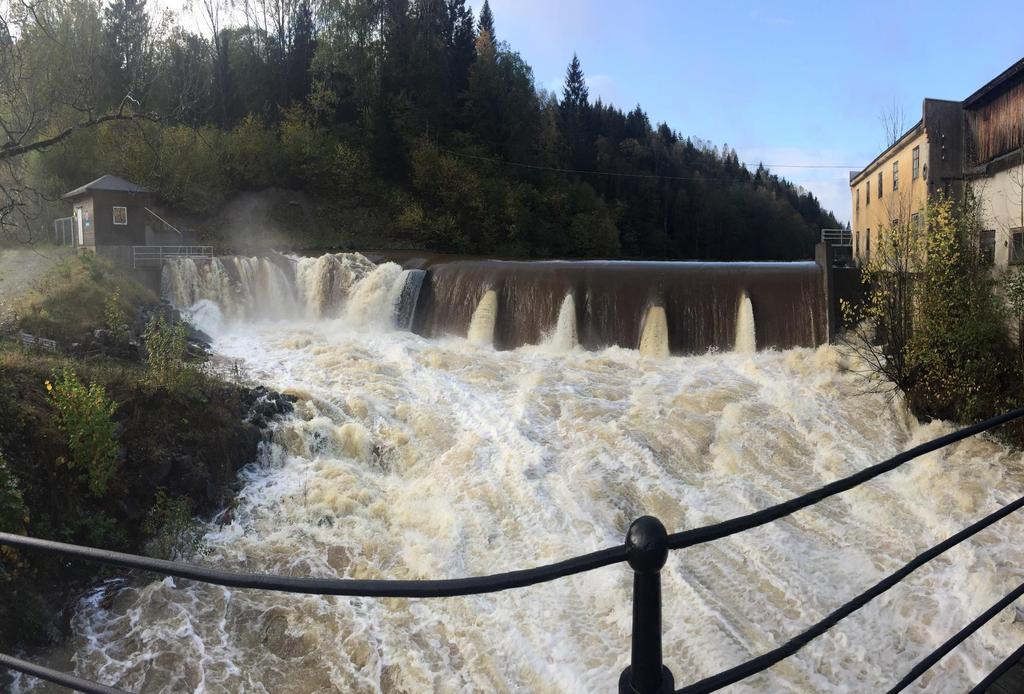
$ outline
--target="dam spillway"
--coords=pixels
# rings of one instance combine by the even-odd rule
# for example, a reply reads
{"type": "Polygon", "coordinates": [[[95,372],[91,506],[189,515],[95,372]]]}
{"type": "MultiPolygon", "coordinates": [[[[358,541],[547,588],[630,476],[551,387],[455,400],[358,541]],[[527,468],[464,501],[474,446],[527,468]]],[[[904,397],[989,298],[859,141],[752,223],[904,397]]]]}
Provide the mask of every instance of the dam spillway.
{"type": "MultiPolygon", "coordinates": [[[[204,526],[202,564],[232,570],[323,578],[435,579],[513,571],[620,544],[631,518],[655,514],[672,530],[693,529],[780,504],[952,430],[948,422],[917,423],[890,394],[866,388],[857,354],[840,346],[764,350],[773,329],[763,285],[731,278],[716,289],[718,322],[735,324],[708,350],[667,358],[675,306],[651,270],[627,288],[609,266],[591,287],[620,285],[626,295],[654,289],[643,301],[611,303],[607,311],[634,315],[625,350],[608,331],[609,349],[583,349],[588,283],[543,285],[497,261],[363,257],[357,253],[302,257],[228,258],[167,268],[168,295],[198,323],[209,323],[213,354],[248,379],[296,397],[294,414],[273,423],[258,459],[240,471],[238,496],[229,513],[204,526]],[[431,282],[460,284],[469,295],[451,323],[425,303],[431,282]],[[552,308],[525,307],[534,334],[517,325],[506,296],[533,282],[533,301],[552,308]],[[491,349],[517,329],[538,347],[491,349]],[[427,321],[437,320],[437,335],[421,336],[427,321]]],[[[632,572],[608,567],[532,588],[441,600],[371,599],[250,591],[175,579],[106,582],[87,594],[73,616],[75,637],[57,657],[73,656],[75,674],[133,691],[314,692],[528,691],[543,694],[606,691],[622,670],[631,631],[632,572]]],[[[665,663],[691,681],[769,651],[921,552],[1024,492],[1024,457],[986,436],[928,455],[776,523],[670,554],[663,571],[665,663]]],[[[1013,514],[939,561],[929,563],[785,662],[736,688],[744,693],[885,691],[916,662],[1018,582],[1024,517],[1013,514]]],[[[1019,642],[1024,628],[1011,610],[938,663],[927,691],[959,694],[996,666],[1008,643],[1019,642]]],[[[704,268],[666,267],[676,286],[699,284],[704,268]]],[[[818,315],[794,314],[794,334],[803,335],[818,315]]],[[[564,275],[585,272],[590,264],[550,263],[564,275]]],[[[787,275],[777,297],[800,297],[787,275]]]]}
{"type": "Polygon", "coordinates": [[[505,350],[544,343],[560,330],[572,330],[571,343],[591,351],[611,347],[640,349],[646,319],[655,314],[670,354],[693,354],[716,350],[782,349],[817,346],[827,340],[826,313],[821,267],[814,262],[760,263],[652,262],[642,261],[511,261],[411,254],[371,255],[348,253],[312,257],[278,256],[270,258],[223,257],[208,262],[183,260],[164,267],[164,291],[178,306],[191,306],[203,299],[214,302],[227,316],[249,320],[303,316],[314,319],[348,316],[360,323],[393,314],[392,325],[432,339],[452,335],[505,350]]]}

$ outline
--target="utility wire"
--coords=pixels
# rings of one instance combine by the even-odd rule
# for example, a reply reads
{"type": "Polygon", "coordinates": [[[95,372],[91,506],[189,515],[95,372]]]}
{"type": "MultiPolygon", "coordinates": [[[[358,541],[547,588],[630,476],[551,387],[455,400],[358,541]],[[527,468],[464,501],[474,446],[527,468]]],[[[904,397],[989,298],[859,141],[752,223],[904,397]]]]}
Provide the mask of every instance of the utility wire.
{"type": "MultiPolygon", "coordinates": [[[[646,174],[563,168],[509,161],[504,159],[463,153],[438,147],[438,151],[454,156],[496,164],[533,170],[582,175],[590,175],[625,178],[690,181],[733,181],[740,182],[744,179],[721,177],[687,176],[678,176],[655,174],[646,174]]],[[[839,165],[762,164],[766,168],[810,168],[833,169],[856,169],[859,167],[839,165]]]]}

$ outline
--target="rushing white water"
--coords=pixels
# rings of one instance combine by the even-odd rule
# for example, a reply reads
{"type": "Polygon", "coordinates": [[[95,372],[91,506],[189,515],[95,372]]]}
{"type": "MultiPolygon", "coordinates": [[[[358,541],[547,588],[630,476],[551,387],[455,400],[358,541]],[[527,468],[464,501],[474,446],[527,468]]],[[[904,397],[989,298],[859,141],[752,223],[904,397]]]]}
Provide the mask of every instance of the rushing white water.
{"type": "Polygon", "coordinates": [[[654,357],[668,357],[670,353],[667,319],[664,307],[655,304],[649,308],[644,320],[638,349],[642,355],[654,357]]]}
{"type": "Polygon", "coordinates": [[[741,298],[738,309],[738,314],[736,322],[736,330],[735,351],[740,353],[751,354],[757,351],[755,325],[752,302],[745,292],[741,298]]]}
{"type": "Polygon", "coordinates": [[[472,316],[468,330],[467,339],[475,345],[490,346],[493,342],[498,309],[497,295],[494,290],[488,290],[484,294],[472,316]]]}
{"type": "MultiPolygon", "coordinates": [[[[263,459],[247,469],[231,522],[209,527],[205,563],[225,568],[302,576],[421,579],[484,574],[533,566],[620,543],[630,520],[646,513],[658,515],[671,530],[697,527],[782,502],[951,429],[941,422],[920,426],[880,395],[869,394],[836,348],[648,359],[635,350],[556,351],[534,346],[501,353],[458,338],[430,341],[376,322],[402,273],[371,268],[349,283],[333,319],[246,323],[226,320],[215,336],[217,353],[243,362],[254,377],[300,396],[295,416],[278,423],[263,459]]],[[[526,589],[443,600],[375,600],[242,591],[167,579],[91,596],[74,619],[75,672],[135,691],[274,692],[347,691],[613,691],[629,652],[631,575],[622,565],[526,589]]],[[[769,526],[671,554],[663,572],[665,658],[680,686],[776,647],[922,551],[1024,492],[1024,461],[988,439],[975,439],[927,456],[842,495],[769,526]]],[[[1012,516],[925,567],[775,668],[731,688],[737,692],[884,691],[927,653],[1024,579],[1023,517],[1012,516]]],[[[963,692],[1024,640],[1022,621],[1011,608],[922,677],[923,692],[963,692]]]]}
{"type": "Polygon", "coordinates": [[[576,319],[576,306],[572,293],[568,293],[561,304],[555,329],[549,334],[545,343],[548,348],[555,351],[562,352],[575,348],[578,344],[578,337],[576,319]]]}

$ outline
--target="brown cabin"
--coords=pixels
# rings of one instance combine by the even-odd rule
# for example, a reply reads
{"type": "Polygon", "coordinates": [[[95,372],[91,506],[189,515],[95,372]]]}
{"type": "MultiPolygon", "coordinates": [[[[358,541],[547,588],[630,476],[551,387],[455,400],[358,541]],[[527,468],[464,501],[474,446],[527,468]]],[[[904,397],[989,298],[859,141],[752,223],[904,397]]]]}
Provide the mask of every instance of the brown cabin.
{"type": "Polygon", "coordinates": [[[83,251],[90,251],[109,258],[116,263],[131,266],[133,261],[132,248],[140,246],[178,245],[182,243],[181,234],[164,223],[150,209],[152,194],[150,190],[119,177],[107,174],[63,195],[72,205],[72,245],[83,251]]]}

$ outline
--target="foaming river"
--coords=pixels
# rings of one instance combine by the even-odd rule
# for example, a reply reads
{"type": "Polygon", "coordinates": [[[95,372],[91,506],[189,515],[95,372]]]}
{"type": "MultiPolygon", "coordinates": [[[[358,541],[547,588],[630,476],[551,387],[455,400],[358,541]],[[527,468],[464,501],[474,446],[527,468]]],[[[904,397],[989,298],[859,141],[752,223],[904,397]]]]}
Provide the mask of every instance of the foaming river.
{"type": "MultiPolygon", "coordinates": [[[[422,579],[484,574],[539,565],[620,543],[632,518],[656,514],[671,531],[705,525],[787,500],[952,429],[944,423],[918,424],[849,370],[849,357],[832,347],[657,357],[618,347],[584,352],[556,325],[543,343],[505,351],[457,336],[428,339],[395,327],[403,271],[397,265],[360,265],[332,300],[307,288],[291,297],[285,281],[261,300],[316,307],[261,320],[259,301],[238,294],[192,293],[194,319],[214,333],[217,357],[237,364],[248,377],[299,396],[294,417],[277,423],[263,458],[247,468],[231,522],[208,527],[204,563],[230,569],[319,577],[422,579]]],[[[631,574],[622,564],[531,588],[471,597],[408,600],[305,596],[229,589],[169,579],[98,591],[82,601],[69,647],[76,674],[135,691],[272,692],[613,692],[629,653],[631,574]]],[[[770,525],[706,545],[671,553],[663,574],[665,660],[681,686],[778,646],[927,548],[1024,493],[1023,458],[982,437],[933,453],[842,495],[770,525]]],[[[1011,516],[917,572],[781,664],[728,690],[735,692],[873,692],[889,688],[920,659],[1024,579],[1023,517],[1011,516]]],[[[1011,607],[919,680],[916,691],[963,693],[1024,640],[1022,614],[1011,607]]]]}

